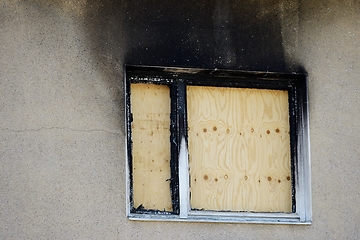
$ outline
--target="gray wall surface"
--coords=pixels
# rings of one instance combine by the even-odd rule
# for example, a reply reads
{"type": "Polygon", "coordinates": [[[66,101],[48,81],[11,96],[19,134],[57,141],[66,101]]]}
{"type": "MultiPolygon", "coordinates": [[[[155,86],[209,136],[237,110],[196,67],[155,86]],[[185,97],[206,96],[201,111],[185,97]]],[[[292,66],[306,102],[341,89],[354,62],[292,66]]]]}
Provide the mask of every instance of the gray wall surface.
{"type": "Polygon", "coordinates": [[[237,1],[233,0],[167,1],[152,0],[92,1],[43,0],[21,1],[0,0],[0,239],[237,239],[359,239],[360,199],[360,120],[360,40],[360,2],[355,0],[336,1],[284,0],[237,1]],[[308,226],[241,224],[160,222],[143,222],[131,221],[126,218],[125,154],[123,64],[135,64],[291,72],[308,72],[312,175],[313,224],[308,226]]]}

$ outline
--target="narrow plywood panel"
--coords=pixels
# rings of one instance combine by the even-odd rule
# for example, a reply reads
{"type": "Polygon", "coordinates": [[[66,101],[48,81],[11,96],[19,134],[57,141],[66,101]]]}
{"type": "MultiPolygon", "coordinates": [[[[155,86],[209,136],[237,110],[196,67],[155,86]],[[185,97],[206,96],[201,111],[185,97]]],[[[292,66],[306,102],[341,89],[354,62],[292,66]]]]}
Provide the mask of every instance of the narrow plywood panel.
{"type": "Polygon", "coordinates": [[[133,116],[132,131],[133,163],[133,193],[134,207],[137,208],[142,205],[146,209],[171,211],[172,207],[169,182],[170,174],[170,95],[168,86],[151,84],[131,84],[131,109],[133,116]]]}
{"type": "Polygon", "coordinates": [[[292,212],[292,197],[290,155],[290,147],[288,101],[288,92],[280,90],[268,90],[214,87],[188,86],[187,90],[189,157],[191,204],[191,209],[198,209],[224,211],[284,212],[292,212]]]}

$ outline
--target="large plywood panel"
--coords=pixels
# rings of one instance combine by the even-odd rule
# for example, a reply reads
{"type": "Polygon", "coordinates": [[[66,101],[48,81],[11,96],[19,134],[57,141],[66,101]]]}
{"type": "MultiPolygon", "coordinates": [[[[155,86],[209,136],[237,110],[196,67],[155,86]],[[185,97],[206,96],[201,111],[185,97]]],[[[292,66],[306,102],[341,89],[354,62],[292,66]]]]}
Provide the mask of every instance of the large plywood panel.
{"type": "Polygon", "coordinates": [[[133,115],[132,131],[133,151],[132,150],[133,158],[133,193],[134,207],[138,207],[142,205],[145,209],[150,209],[171,211],[172,209],[169,181],[170,175],[170,95],[168,86],[151,84],[131,84],[131,108],[133,115]]]}
{"type": "Polygon", "coordinates": [[[276,212],[292,212],[292,192],[291,179],[288,92],[280,90],[267,90],[215,87],[187,86],[189,157],[191,204],[191,208],[195,209],[233,211],[276,212]]]}

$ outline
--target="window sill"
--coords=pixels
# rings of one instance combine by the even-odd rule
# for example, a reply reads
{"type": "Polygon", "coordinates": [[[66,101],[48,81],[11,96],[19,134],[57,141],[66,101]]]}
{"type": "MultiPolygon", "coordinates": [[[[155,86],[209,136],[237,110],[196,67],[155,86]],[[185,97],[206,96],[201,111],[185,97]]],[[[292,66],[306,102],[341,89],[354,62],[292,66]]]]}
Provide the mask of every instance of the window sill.
{"type": "Polygon", "coordinates": [[[227,215],[219,213],[212,213],[208,215],[202,214],[201,216],[196,214],[190,215],[186,218],[181,218],[176,215],[163,215],[131,214],[127,217],[131,220],[140,221],[168,221],[191,222],[216,223],[244,223],[267,224],[279,224],[302,225],[311,225],[312,221],[301,221],[299,215],[292,213],[272,213],[268,214],[250,213],[243,213],[231,214],[227,215]]]}

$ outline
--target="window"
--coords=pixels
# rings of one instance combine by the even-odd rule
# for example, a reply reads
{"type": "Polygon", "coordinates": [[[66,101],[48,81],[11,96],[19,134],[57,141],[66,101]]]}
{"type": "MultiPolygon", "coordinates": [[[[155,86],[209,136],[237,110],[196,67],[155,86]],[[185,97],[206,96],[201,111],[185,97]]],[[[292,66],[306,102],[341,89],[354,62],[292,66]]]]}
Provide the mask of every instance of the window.
{"type": "Polygon", "coordinates": [[[226,222],[290,223],[311,223],[310,167],[306,75],[298,74],[181,68],[126,66],[125,75],[127,143],[127,214],[130,219],[226,222]]]}

